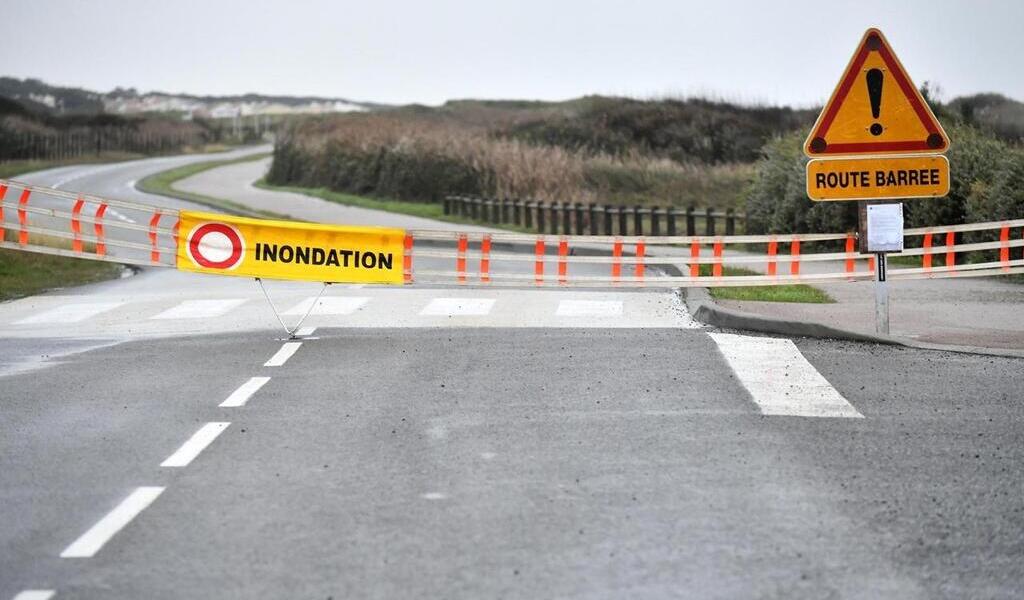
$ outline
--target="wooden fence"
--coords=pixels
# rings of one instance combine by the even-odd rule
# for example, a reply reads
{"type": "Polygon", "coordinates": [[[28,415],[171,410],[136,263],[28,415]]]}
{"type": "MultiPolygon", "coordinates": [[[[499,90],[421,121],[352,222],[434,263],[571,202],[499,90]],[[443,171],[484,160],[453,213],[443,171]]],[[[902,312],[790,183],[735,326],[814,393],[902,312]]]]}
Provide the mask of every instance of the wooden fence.
{"type": "Polygon", "coordinates": [[[737,221],[743,222],[746,216],[731,209],[724,211],[691,207],[681,209],[674,207],[614,206],[607,205],[510,199],[498,199],[458,196],[448,196],[443,201],[443,213],[485,223],[511,225],[540,233],[571,235],[682,235],[693,236],[698,235],[697,221],[701,221],[701,235],[737,235],[737,221]]]}

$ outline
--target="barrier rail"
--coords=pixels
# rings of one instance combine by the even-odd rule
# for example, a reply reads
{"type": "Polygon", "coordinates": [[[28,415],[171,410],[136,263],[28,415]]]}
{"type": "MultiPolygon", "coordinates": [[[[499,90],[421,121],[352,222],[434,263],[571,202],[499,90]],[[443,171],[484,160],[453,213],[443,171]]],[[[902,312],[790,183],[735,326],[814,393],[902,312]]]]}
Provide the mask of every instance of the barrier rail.
{"type": "MultiPolygon", "coordinates": [[[[537,235],[511,232],[407,230],[397,246],[402,250],[394,268],[401,272],[396,282],[471,286],[702,287],[828,283],[873,279],[874,256],[858,254],[855,234],[813,234],[702,236],[537,235]],[[728,266],[752,268],[763,273],[736,275],[724,271],[728,266]],[[819,252],[807,252],[824,244],[832,245],[819,252]]],[[[143,266],[177,267],[182,243],[179,232],[182,214],[177,210],[0,180],[0,247],[143,266]]],[[[972,277],[1024,272],[1024,220],[907,229],[906,238],[921,242],[894,256],[921,257],[921,266],[889,269],[889,279],[972,277]],[[958,234],[991,232],[992,240],[957,242],[958,234]],[[998,259],[964,263],[964,253],[990,252],[998,259]]]]}

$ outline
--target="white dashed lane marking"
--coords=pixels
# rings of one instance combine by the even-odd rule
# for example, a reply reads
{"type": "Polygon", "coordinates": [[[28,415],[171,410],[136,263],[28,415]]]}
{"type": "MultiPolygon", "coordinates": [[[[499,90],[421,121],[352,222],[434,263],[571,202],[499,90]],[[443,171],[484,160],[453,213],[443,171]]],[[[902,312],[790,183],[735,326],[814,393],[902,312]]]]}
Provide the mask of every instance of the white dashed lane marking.
{"type": "Polygon", "coordinates": [[[252,377],[237,389],[225,400],[218,406],[223,407],[240,407],[245,405],[252,396],[270,380],[270,377],[252,377]]]}
{"type": "Polygon", "coordinates": [[[60,324],[77,323],[99,314],[117,308],[125,303],[124,302],[112,302],[69,303],[14,322],[19,325],[34,324],[60,324]]]}
{"type": "Polygon", "coordinates": [[[295,354],[295,353],[302,344],[301,342],[287,342],[263,365],[267,367],[275,367],[284,365],[291,356],[295,354]]]}
{"type": "Polygon", "coordinates": [[[85,558],[92,557],[117,533],[127,525],[148,506],[164,491],[164,487],[143,486],[137,488],[117,506],[70,545],[59,555],[63,558],[85,558]]]}
{"type": "Polygon", "coordinates": [[[50,600],[55,594],[55,590],[24,590],[13,597],[13,600],[50,600]]]}
{"type": "Polygon", "coordinates": [[[310,336],[316,331],[316,327],[306,326],[307,327],[302,327],[295,331],[294,335],[302,337],[310,336]]]}
{"type": "Polygon", "coordinates": [[[568,300],[561,300],[556,311],[556,316],[575,317],[617,317],[623,315],[623,301],[568,300]]]}
{"type": "Polygon", "coordinates": [[[361,297],[336,297],[328,296],[317,299],[312,297],[306,299],[287,310],[282,314],[289,315],[304,315],[312,308],[311,315],[347,315],[351,314],[369,302],[371,298],[361,297]]]}
{"type": "Polygon", "coordinates": [[[218,317],[223,315],[246,302],[246,299],[209,299],[207,300],[187,300],[150,318],[153,319],[197,319],[218,317]]]}
{"type": "Polygon", "coordinates": [[[477,298],[435,298],[419,314],[423,316],[485,316],[489,314],[495,302],[495,299],[477,298]]]}
{"type": "Polygon", "coordinates": [[[186,467],[231,424],[227,422],[209,422],[197,431],[177,450],[162,463],[160,467],[186,467]]]}
{"type": "Polygon", "coordinates": [[[733,370],[763,414],[774,415],[815,417],[864,418],[861,414],[810,364],[791,340],[779,338],[768,338],[719,333],[709,333],[733,370]]]}

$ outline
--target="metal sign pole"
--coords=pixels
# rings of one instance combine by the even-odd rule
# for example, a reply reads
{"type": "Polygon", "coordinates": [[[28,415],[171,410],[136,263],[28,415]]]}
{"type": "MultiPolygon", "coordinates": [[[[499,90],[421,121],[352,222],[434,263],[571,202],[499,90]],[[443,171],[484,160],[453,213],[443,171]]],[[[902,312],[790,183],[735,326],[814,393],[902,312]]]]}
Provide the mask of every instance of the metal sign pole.
{"type": "Polygon", "coordinates": [[[876,327],[876,332],[888,335],[890,331],[887,274],[887,254],[879,251],[876,255],[875,305],[876,327]]]}

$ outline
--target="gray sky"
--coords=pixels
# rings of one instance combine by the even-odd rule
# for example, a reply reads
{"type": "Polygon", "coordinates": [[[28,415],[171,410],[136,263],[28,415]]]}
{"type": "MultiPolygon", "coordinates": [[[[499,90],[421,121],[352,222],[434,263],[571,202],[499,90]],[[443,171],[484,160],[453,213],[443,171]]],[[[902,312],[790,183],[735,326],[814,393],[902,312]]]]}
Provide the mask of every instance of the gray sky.
{"type": "Polygon", "coordinates": [[[825,101],[865,28],[872,25],[882,28],[916,83],[928,80],[940,83],[944,97],[994,90],[1024,101],[1024,1],[891,0],[756,2],[702,0],[560,1],[419,0],[415,1],[248,0],[232,2],[213,0],[1,0],[4,25],[0,38],[0,75],[36,77],[52,83],[107,90],[117,86],[200,94],[260,93],[334,96],[393,103],[439,103],[452,97],[562,99],[592,93],[650,96],[710,94],[732,100],[809,105],[825,101]]]}

